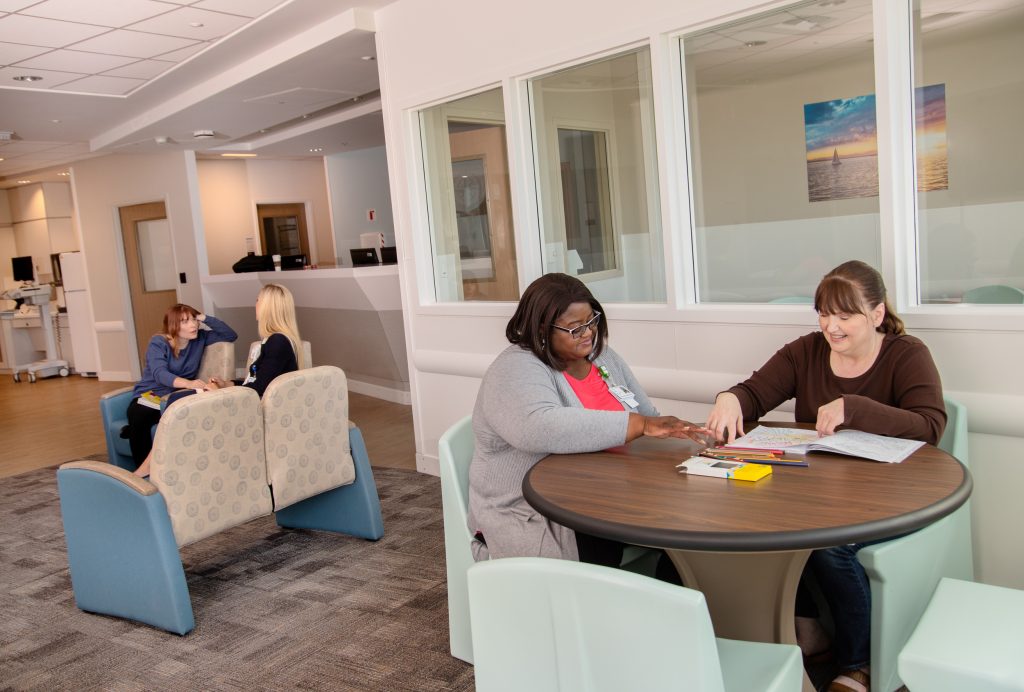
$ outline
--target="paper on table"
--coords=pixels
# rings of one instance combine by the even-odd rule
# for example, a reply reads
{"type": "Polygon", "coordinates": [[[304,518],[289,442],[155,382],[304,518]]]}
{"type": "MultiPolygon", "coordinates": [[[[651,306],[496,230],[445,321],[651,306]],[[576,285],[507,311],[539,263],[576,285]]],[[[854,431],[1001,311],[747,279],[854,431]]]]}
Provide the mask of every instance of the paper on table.
{"type": "Polygon", "coordinates": [[[736,440],[732,445],[750,448],[764,449],[783,448],[792,453],[806,453],[810,451],[824,451],[859,457],[889,463],[899,463],[924,444],[924,442],[872,434],[855,430],[843,430],[829,436],[819,437],[815,431],[789,428],[773,428],[758,426],[748,434],[736,440]]]}

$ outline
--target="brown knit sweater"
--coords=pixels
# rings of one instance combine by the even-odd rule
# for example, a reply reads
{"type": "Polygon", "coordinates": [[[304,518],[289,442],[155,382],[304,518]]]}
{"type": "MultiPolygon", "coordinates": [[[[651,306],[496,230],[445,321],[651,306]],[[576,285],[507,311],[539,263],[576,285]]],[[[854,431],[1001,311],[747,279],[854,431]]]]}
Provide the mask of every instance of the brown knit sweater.
{"type": "Polygon", "coordinates": [[[739,398],[745,420],[758,419],[788,399],[795,397],[795,417],[797,422],[816,423],[818,407],[843,396],[845,417],[842,427],[878,434],[937,443],[945,427],[946,417],[939,374],[927,348],[919,339],[908,335],[886,335],[875,363],[862,376],[851,378],[837,377],[831,370],[829,359],[831,349],[822,332],[814,332],[787,344],[747,380],[728,390],[739,398]]]}

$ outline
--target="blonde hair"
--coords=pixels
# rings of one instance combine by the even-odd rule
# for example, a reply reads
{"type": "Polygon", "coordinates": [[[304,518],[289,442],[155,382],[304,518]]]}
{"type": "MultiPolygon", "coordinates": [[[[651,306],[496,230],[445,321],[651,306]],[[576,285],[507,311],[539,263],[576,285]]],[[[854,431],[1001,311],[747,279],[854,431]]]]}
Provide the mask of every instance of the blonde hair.
{"type": "Polygon", "coordinates": [[[263,340],[273,334],[280,333],[287,337],[291,343],[299,369],[306,367],[302,344],[296,321],[294,300],[290,290],[281,285],[272,283],[262,286],[258,298],[257,316],[259,335],[263,340]]]}

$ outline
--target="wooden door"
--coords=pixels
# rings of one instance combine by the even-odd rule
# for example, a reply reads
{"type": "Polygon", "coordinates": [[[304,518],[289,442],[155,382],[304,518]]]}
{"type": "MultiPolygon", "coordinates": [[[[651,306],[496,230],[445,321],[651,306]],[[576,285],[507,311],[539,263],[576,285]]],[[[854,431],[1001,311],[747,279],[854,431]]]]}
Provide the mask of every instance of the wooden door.
{"type": "Polygon", "coordinates": [[[305,211],[305,205],[301,203],[289,203],[287,204],[258,204],[257,208],[263,253],[271,255],[305,255],[310,262],[309,249],[305,211]]]}
{"type": "Polygon", "coordinates": [[[168,307],[178,302],[177,289],[177,278],[170,230],[163,201],[119,208],[125,259],[140,367],[144,365],[145,352],[150,338],[155,334],[162,332],[164,315],[168,307]]]}
{"type": "Polygon", "coordinates": [[[482,124],[475,129],[449,130],[456,212],[456,220],[458,227],[464,300],[514,301],[519,299],[518,279],[505,142],[505,129],[504,125],[482,124]]]}

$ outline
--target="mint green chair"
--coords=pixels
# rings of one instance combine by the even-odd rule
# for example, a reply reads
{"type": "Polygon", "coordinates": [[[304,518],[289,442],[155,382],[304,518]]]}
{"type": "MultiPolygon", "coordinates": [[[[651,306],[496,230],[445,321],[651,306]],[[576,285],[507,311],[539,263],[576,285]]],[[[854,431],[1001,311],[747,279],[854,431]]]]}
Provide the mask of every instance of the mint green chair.
{"type": "MultiPolygon", "coordinates": [[[[871,689],[877,692],[891,692],[903,684],[897,672],[897,656],[916,626],[940,580],[945,577],[973,580],[973,555],[971,533],[970,502],[950,515],[910,535],[864,548],[856,554],[869,577],[872,599],[871,630],[871,689]]],[[[947,426],[937,446],[968,466],[967,414],[966,407],[946,397],[947,426]]]]}
{"type": "Polygon", "coordinates": [[[507,558],[478,563],[469,569],[468,580],[477,691],[518,690],[544,692],[647,690],[701,692],[798,692],[803,682],[802,660],[797,646],[716,639],[702,593],[617,569],[570,561],[540,558],[507,558]]]}
{"type": "Polygon", "coordinates": [[[1004,285],[987,285],[968,290],[962,296],[962,303],[995,304],[1024,304],[1024,291],[1015,287],[1004,285]]]}
{"type": "Polygon", "coordinates": [[[474,563],[471,546],[474,539],[468,528],[468,503],[469,469],[474,450],[474,435],[471,416],[466,416],[457,422],[439,438],[439,455],[444,527],[449,619],[450,651],[453,656],[468,663],[473,663],[473,651],[469,610],[469,600],[466,582],[467,571],[474,563]]]}
{"type": "Polygon", "coordinates": [[[946,578],[940,582],[924,614],[898,659],[900,675],[912,692],[960,692],[964,691],[1005,692],[1024,692],[1024,591],[946,578]]]}

